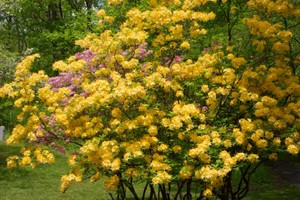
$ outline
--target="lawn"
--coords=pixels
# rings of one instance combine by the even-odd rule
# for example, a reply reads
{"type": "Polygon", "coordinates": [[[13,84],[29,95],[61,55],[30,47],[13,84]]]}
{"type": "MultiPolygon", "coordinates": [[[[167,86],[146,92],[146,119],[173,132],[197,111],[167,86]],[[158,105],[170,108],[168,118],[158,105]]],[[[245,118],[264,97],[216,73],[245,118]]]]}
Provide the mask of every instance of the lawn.
{"type": "Polygon", "coordinates": [[[251,180],[253,181],[251,185],[250,191],[245,199],[246,200],[299,200],[300,198],[300,188],[293,185],[284,180],[274,173],[270,168],[271,167],[263,166],[259,168],[258,169],[251,180]]]}
{"type": "Polygon", "coordinates": [[[5,160],[7,156],[19,152],[19,147],[6,146],[3,142],[0,145],[0,199],[7,200],[55,200],[62,199],[66,200],[97,199],[102,200],[109,199],[109,196],[104,192],[104,188],[102,182],[92,183],[87,181],[82,184],[73,184],[65,193],[61,193],[59,189],[60,185],[60,179],[61,175],[68,173],[67,163],[62,155],[58,157],[55,164],[51,165],[40,165],[35,169],[27,168],[19,168],[11,170],[7,169],[5,160]]]}
{"type": "MultiPolygon", "coordinates": [[[[55,164],[51,165],[39,165],[36,169],[26,168],[19,168],[12,170],[8,170],[6,167],[6,156],[19,152],[19,147],[13,146],[7,146],[2,142],[0,142],[0,199],[7,200],[74,200],[88,199],[91,200],[108,200],[110,199],[109,195],[105,193],[102,182],[92,183],[88,181],[81,183],[72,185],[65,193],[61,193],[59,190],[61,175],[68,173],[68,167],[63,155],[58,156],[55,164]]],[[[279,199],[298,200],[300,196],[300,188],[297,188],[280,179],[270,172],[269,168],[262,166],[264,167],[259,168],[252,180],[253,180],[251,191],[245,200],[275,200],[279,199]]]]}

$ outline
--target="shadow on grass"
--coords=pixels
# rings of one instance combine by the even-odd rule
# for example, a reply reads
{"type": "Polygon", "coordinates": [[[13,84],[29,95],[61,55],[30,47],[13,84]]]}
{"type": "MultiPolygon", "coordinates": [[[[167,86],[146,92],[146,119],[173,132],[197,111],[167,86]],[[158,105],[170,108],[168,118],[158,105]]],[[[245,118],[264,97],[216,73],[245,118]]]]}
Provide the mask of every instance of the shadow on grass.
{"type": "MultiPolygon", "coordinates": [[[[299,200],[300,198],[300,188],[283,179],[270,168],[269,163],[265,163],[267,164],[262,165],[254,175],[250,190],[250,191],[246,197],[245,200],[299,200]]],[[[291,159],[295,159],[297,158],[293,158],[291,159]]]]}

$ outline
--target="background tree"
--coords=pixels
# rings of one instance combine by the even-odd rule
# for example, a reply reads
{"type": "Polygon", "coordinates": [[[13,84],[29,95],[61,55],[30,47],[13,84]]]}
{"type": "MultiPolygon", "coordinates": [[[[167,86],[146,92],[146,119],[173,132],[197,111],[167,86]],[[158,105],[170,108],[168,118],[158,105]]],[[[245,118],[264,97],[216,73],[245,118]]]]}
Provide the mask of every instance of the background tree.
{"type": "Polygon", "coordinates": [[[93,13],[102,5],[101,1],[87,0],[76,1],[70,0],[60,0],[50,1],[46,0],[40,1],[33,1],[21,0],[15,1],[3,0],[0,2],[1,8],[1,39],[3,46],[10,51],[15,52],[23,53],[30,49],[31,53],[38,52],[43,56],[40,60],[38,65],[35,66],[37,71],[41,65],[48,73],[52,71],[50,65],[56,60],[63,59],[79,50],[79,48],[74,46],[74,41],[84,36],[90,31],[94,30],[96,26],[96,22],[93,13]]]}

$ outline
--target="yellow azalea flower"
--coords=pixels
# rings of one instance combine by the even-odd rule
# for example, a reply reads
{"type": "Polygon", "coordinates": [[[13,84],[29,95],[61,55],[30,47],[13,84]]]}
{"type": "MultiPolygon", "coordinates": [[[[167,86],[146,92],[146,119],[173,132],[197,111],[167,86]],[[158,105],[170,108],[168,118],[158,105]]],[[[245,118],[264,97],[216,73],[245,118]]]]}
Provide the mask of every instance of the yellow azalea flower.
{"type": "Polygon", "coordinates": [[[176,153],[180,153],[182,150],[182,148],[178,145],[175,146],[171,149],[176,153]]]}
{"type": "Polygon", "coordinates": [[[228,148],[232,146],[232,144],[230,140],[227,139],[223,141],[224,147],[228,148]]]}
{"type": "Polygon", "coordinates": [[[156,7],[157,5],[157,0],[149,0],[148,3],[151,7],[156,7]]]}
{"type": "Polygon", "coordinates": [[[209,197],[212,196],[212,190],[211,189],[208,189],[204,190],[203,194],[205,197],[209,197]]]}
{"type": "Polygon", "coordinates": [[[82,176],[73,174],[72,172],[71,174],[65,175],[63,175],[61,179],[61,183],[60,190],[63,192],[65,192],[67,188],[71,185],[72,182],[78,182],[82,181],[82,176]]]}
{"type": "Polygon", "coordinates": [[[108,4],[112,5],[116,5],[121,4],[127,1],[125,0],[108,0],[108,4]]]}
{"type": "Polygon", "coordinates": [[[281,139],[279,137],[275,137],[273,140],[273,144],[276,146],[279,146],[281,143],[281,139]]]}
{"type": "Polygon", "coordinates": [[[248,160],[252,163],[256,163],[258,161],[259,157],[259,156],[255,154],[251,154],[248,156],[248,160]]]}
{"type": "Polygon", "coordinates": [[[279,53],[283,53],[289,51],[290,48],[289,45],[285,44],[286,43],[277,42],[273,45],[272,50],[273,50],[279,53]]]}
{"type": "Polygon", "coordinates": [[[148,133],[153,136],[157,135],[158,132],[157,127],[158,126],[151,125],[148,130],[148,133]]]}
{"type": "Polygon", "coordinates": [[[266,41],[262,40],[253,40],[252,44],[255,46],[256,46],[256,50],[260,52],[261,52],[265,49],[266,41]]]}
{"type": "Polygon", "coordinates": [[[241,126],[242,130],[243,131],[248,132],[252,132],[254,130],[255,126],[251,121],[252,120],[247,119],[249,120],[245,119],[240,119],[239,122],[241,126]]]}
{"type": "Polygon", "coordinates": [[[90,177],[91,182],[94,182],[100,179],[101,178],[101,174],[98,170],[95,174],[90,177]]]}
{"type": "Polygon", "coordinates": [[[100,9],[97,13],[98,18],[99,17],[102,17],[106,15],[106,13],[104,9],[100,9]]]}
{"type": "Polygon", "coordinates": [[[19,165],[22,166],[26,166],[30,165],[32,161],[30,157],[28,156],[23,157],[19,162],[19,165]]]}
{"type": "Polygon", "coordinates": [[[138,177],[139,175],[139,170],[132,168],[128,168],[125,172],[127,176],[134,178],[138,177]]]}
{"type": "Polygon", "coordinates": [[[156,176],[152,178],[152,182],[155,186],[156,184],[169,183],[170,181],[172,176],[166,172],[164,171],[159,171],[156,176]]]}
{"type": "Polygon", "coordinates": [[[164,144],[162,144],[158,146],[157,150],[161,152],[165,152],[168,148],[168,145],[164,144]]]}
{"type": "Polygon", "coordinates": [[[299,152],[299,146],[294,144],[289,144],[287,148],[287,150],[290,154],[295,155],[297,155],[299,152]]]}
{"type": "Polygon", "coordinates": [[[266,140],[262,139],[257,141],[256,142],[256,146],[259,148],[266,148],[268,146],[268,142],[266,140]]]}
{"type": "Polygon", "coordinates": [[[202,85],[201,87],[201,91],[205,93],[206,93],[210,90],[209,89],[208,85],[202,85]]]}
{"type": "Polygon", "coordinates": [[[76,164],[76,157],[78,156],[74,155],[72,155],[68,158],[68,162],[69,166],[74,167],[76,164]]]}
{"type": "Polygon", "coordinates": [[[68,65],[64,62],[62,61],[58,61],[53,64],[53,69],[56,70],[63,71],[67,71],[68,69],[68,65]]]}
{"type": "Polygon", "coordinates": [[[277,153],[273,153],[269,155],[269,159],[271,160],[275,160],[276,161],[278,157],[277,153]]]}
{"type": "Polygon", "coordinates": [[[193,171],[191,171],[195,168],[192,166],[188,165],[186,166],[185,166],[180,170],[179,175],[180,178],[186,180],[184,179],[189,179],[192,175],[193,171]]]}
{"type": "Polygon", "coordinates": [[[7,164],[7,168],[10,169],[15,168],[17,166],[17,162],[16,161],[18,160],[18,156],[11,156],[6,159],[7,164]]]}
{"type": "Polygon", "coordinates": [[[181,43],[180,47],[183,49],[189,49],[190,47],[190,45],[188,41],[185,41],[181,43]]]}

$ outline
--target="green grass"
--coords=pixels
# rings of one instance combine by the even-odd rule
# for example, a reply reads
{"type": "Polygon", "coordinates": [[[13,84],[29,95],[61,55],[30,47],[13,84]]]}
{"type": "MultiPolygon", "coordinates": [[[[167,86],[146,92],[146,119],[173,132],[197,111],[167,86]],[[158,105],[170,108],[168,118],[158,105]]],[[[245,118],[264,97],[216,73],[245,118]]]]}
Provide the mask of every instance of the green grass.
{"type": "Polygon", "coordinates": [[[2,141],[0,144],[0,199],[5,200],[57,200],[61,199],[68,200],[79,200],[83,199],[100,200],[105,200],[110,198],[104,191],[104,185],[100,182],[92,183],[88,181],[81,183],[74,183],[65,193],[61,193],[59,189],[60,185],[60,176],[68,173],[68,169],[67,164],[63,156],[58,156],[55,164],[51,165],[41,165],[34,169],[27,167],[10,170],[6,168],[6,157],[19,152],[20,147],[6,146],[2,141]]]}
{"type": "Polygon", "coordinates": [[[300,189],[292,186],[288,186],[287,188],[283,188],[283,187],[275,189],[271,189],[260,191],[256,191],[250,192],[248,196],[244,199],[247,200],[299,200],[300,194],[300,189]]]}
{"type": "Polygon", "coordinates": [[[280,177],[272,172],[269,167],[262,165],[263,166],[259,167],[253,176],[251,180],[252,180],[251,184],[250,191],[246,197],[245,200],[299,200],[300,194],[300,188],[293,185],[280,178],[280,177]]]}
{"type": "MultiPolygon", "coordinates": [[[[36,169],[26,168],[17,168],[12,170],[6,169],[6,157],[18,153],[20,148],[16,146],[7,146],[2,142],[0,142],[0,199],[7,200],[61,200],[59,199],[68,200],[110,200],[109,194],[105,193],[103,184],[101,181],[94,183],[87,181],[80,183],[73,184],[64,194],[59,191],[60,183],[60,177],[64,174],[68,174],[68,169],[66,159],[61,155],[58,156],[55,164],[51,165],[39,165],[36,169]]],[[[286,199],[291,200],[298,200],[300,196],[300,189],[285,182],[272,174],[267,167],[261,166],[256,172],[252,178],[251,190],[245,200],[282,200],[286,199]]],[[[142,190],[142,187],[138,188],[139,194],[142,190]]]]}

